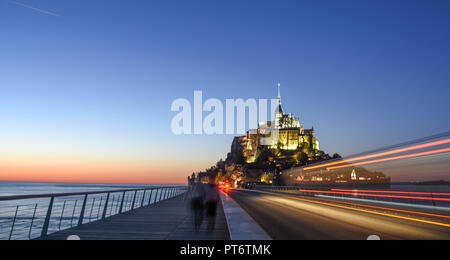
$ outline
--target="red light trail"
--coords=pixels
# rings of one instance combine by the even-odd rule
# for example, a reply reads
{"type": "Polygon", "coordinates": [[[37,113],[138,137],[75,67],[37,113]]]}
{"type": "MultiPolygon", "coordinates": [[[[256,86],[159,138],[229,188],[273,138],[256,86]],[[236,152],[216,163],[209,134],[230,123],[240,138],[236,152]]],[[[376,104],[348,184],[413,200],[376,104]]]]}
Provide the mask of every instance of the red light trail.
{"type": "Polygon", "coordinates": [[[422,144],[404,148],[397,149],[385,152],[364,156],[357,157],[339,161],[335,162],[327,163],[319,165],[303,168],[305,170],[320,168],[328,166],[336,165],[344,163],[354,162],[377,157],[394,154],[409,151],[425,148],[444,144],[450,143],[450,139],[444,139],[446,140],[441,140],[433,142],[422,144]]]}
{"type": "MultiPolygon", "coordinates": [[[[315,198],[316,200],[323,201],[338,203],[348,205],[350,205],[358,207],[366,207],[370,208],[379,209],[387,211],[394,211],[398,212],[414,214],[419,215],[429,216],[441,218],[445,218],[450,219],[450,216],[441,215],[423,212],[414,211],[397,209],[393,208],[389,208],[377,206],[363,204],[348,202],[334,200],[319,198],[315,198]]],[[[307,198],[305,197],[301,196],[303,197],[301,198],[307,198]]]]}
{"type": "MultiPolygon", "coordinates": [[[[315,204],[323,205],[351,210],[356,211],[368,213],[400,219],[430,224],[447,227],[450,227],[450,224],[439,222],[426,220],[421,218],[416,218],[404,216],[371,210],[369,209],[355,208],[355,206],[362,207],[366,207],[374,209],[389,211],[393,211],[407,213],[430,216],[434,217],[443,218],[449,218],[449,216],[440,215],[422,212],[403,210],[398,209],[381,207],[369,205],[338,201],[318,198],[313,199],[302,196],[297,197],[286,195],[282,195],[275,193],[277,195],[284,198],[308,202],[315,204]]],[[[274,193],[262,191],[254,191],[254,192],[270,194],[274,195],[274,193]]]]}
{"type": "Polygon", "coordinates": [[[361,196],[376,197],[397,198],[407,199],[424,200],[445,201],[450,201],[450,198],[436,198],[422,197],[408,196],[392,195],[372,194],[365,193],[351,192],[327,191],[307,190],[300,190],[298,191],[305,192],[317,193],[332,194],[337,194],[350,195],[361,196]]]}
{"type": "MultiPolygon", "coordinates": [[[[419,219],[403,216],[386,213],[374,211],[372,210],[361,209],[348,206],[340,205],[332,203],[328,203],[324,202],[316,201],[309,199],[302,198],[298,197],[290,197],[290,198],[298,200],[303,201],[329,206],[347,209],[362,212],[385,216],[390,217],[418,222],[430,224],[447,227],[450,227],[450,224],[432,221],[425,220],[423,219],[419,219]]],[[[284,196],[287,197],[289,196],[284,196]]]]}
{"type": "Polygon", "coordinates": [[[450,148],[445,148],[443,149],[433,150],[431,151],[423,152],[412,154],[398,156],[380,159],[368,161],[366,161],[358,163],[353,163],[350,165],[344,165],[327,168],[327,170],[337,169],[344,168],[351,166],[365,165],[370,164],[381,162],[391,161],[396,160],[410,158],[422,156],[435,154],[447,152],[450,152],[450,148]]]}
{"type": "Polygon", "coordinates": [[[406,194],[425,195],[431,195],[446,196],[450,196],[450,193],[442,193],[424,192],[418,192],[400,191],[389,191],[371,190],[357,190],[339,189],[330,189],[333,191],[352,192],[361,192],[378,193],[382,193],[401,194],[406,194]]]}

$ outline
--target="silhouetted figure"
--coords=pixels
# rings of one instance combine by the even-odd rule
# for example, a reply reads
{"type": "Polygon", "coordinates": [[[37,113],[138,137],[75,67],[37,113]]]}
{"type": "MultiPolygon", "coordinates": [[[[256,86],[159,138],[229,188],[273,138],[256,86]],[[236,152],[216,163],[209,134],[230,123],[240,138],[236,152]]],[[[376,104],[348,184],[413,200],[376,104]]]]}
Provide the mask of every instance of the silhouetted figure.
{"type": "Polygon", "coordinates": [[[204,192],[202,184],[198,183],[193,183],[191,191],[191,210],[193,215],[194,229],[195,232],[198,232],[201,226],[203,220],[204,210],[204,192]]]}
{"type": "Polygon", "coordinates": [[[213,179],[211,179],[210,183],[207,185],[205,185],[205,198],[206,204],[205,202],[206,213],[208,220],[208,230],[214,230],[215,226],[217,210],[217,207],[219,199],[219,190],[213,179]]]}

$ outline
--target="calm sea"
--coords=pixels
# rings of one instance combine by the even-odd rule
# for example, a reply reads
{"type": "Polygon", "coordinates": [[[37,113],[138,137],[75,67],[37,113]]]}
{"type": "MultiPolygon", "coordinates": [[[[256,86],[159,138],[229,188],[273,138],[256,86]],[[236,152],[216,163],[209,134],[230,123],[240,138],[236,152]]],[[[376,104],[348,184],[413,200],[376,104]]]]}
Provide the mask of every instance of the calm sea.
{"type": "MultiPolygon", "coordinates": [[[[64,183],[39,183],[17,182],[0,182],[0,196],[25,195],[33,194],[34,195],[38,194],[61,193],[83,192],[90,191],[94,191],[128,189],[132,189],[146,187],[157,187],[162,185],[141,185],[119,184],[86,184],[64,183]]],[[[170,185],[163,185],[165,186],[172,186],[170,185]]]]}

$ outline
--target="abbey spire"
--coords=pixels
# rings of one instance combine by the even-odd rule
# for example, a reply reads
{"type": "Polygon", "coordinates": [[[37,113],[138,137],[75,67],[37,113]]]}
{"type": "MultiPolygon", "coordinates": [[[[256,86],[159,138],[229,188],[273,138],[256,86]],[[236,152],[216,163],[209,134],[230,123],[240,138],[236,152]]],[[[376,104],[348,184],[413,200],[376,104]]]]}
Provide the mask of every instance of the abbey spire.
{"type": "Polygon", "coordinates": [[[278,83],[278,105],[277,110],[276,112],[280,114],[281,117],[283,114],[283,110],[281,104],[281,85],[282,84],[278,83]]]}
{"type": "Polygon", "coordinates": [[[278,105],[275,111],[275,113],[274,124],[276,128],[280,128],[281,126],[281,120],[284,114],[283,111],[281,104],[281,93],[280,89],[281,85],[282,84],[278,83],[278,105]]]}
{"type": "Polygon", "coordinates": [[[281,107],[281,95],[280,92],[281,94],[280,87],[281,89],[281,85],[279,82],[278,84],[278,103],[281,107]]]}

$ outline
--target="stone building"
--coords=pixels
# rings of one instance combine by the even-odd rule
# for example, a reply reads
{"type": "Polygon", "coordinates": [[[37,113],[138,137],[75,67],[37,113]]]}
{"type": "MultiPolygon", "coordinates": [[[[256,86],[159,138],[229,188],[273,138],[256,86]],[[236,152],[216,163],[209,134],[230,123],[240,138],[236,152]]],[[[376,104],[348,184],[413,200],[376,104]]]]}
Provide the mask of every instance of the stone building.
{"type": "Polygon", "coordinates": [[[314,128],[306,129],[302,126],[299,119],[290,113],[286,114],[283,110],[281,101],[280,84],[278,84],[278,105],[275,114],[274,121],[261,123],[257,129],[248,131],[246,136],[242,137],[243,152],[248,162],[254,162],[257,158],[258,152],[262,147],[266,146],[273,149],[278,148],[284,150],[293,150],[302,149],[309,154],[313,154],[319,150],[319,143],[314,131],[314,128]]]}

